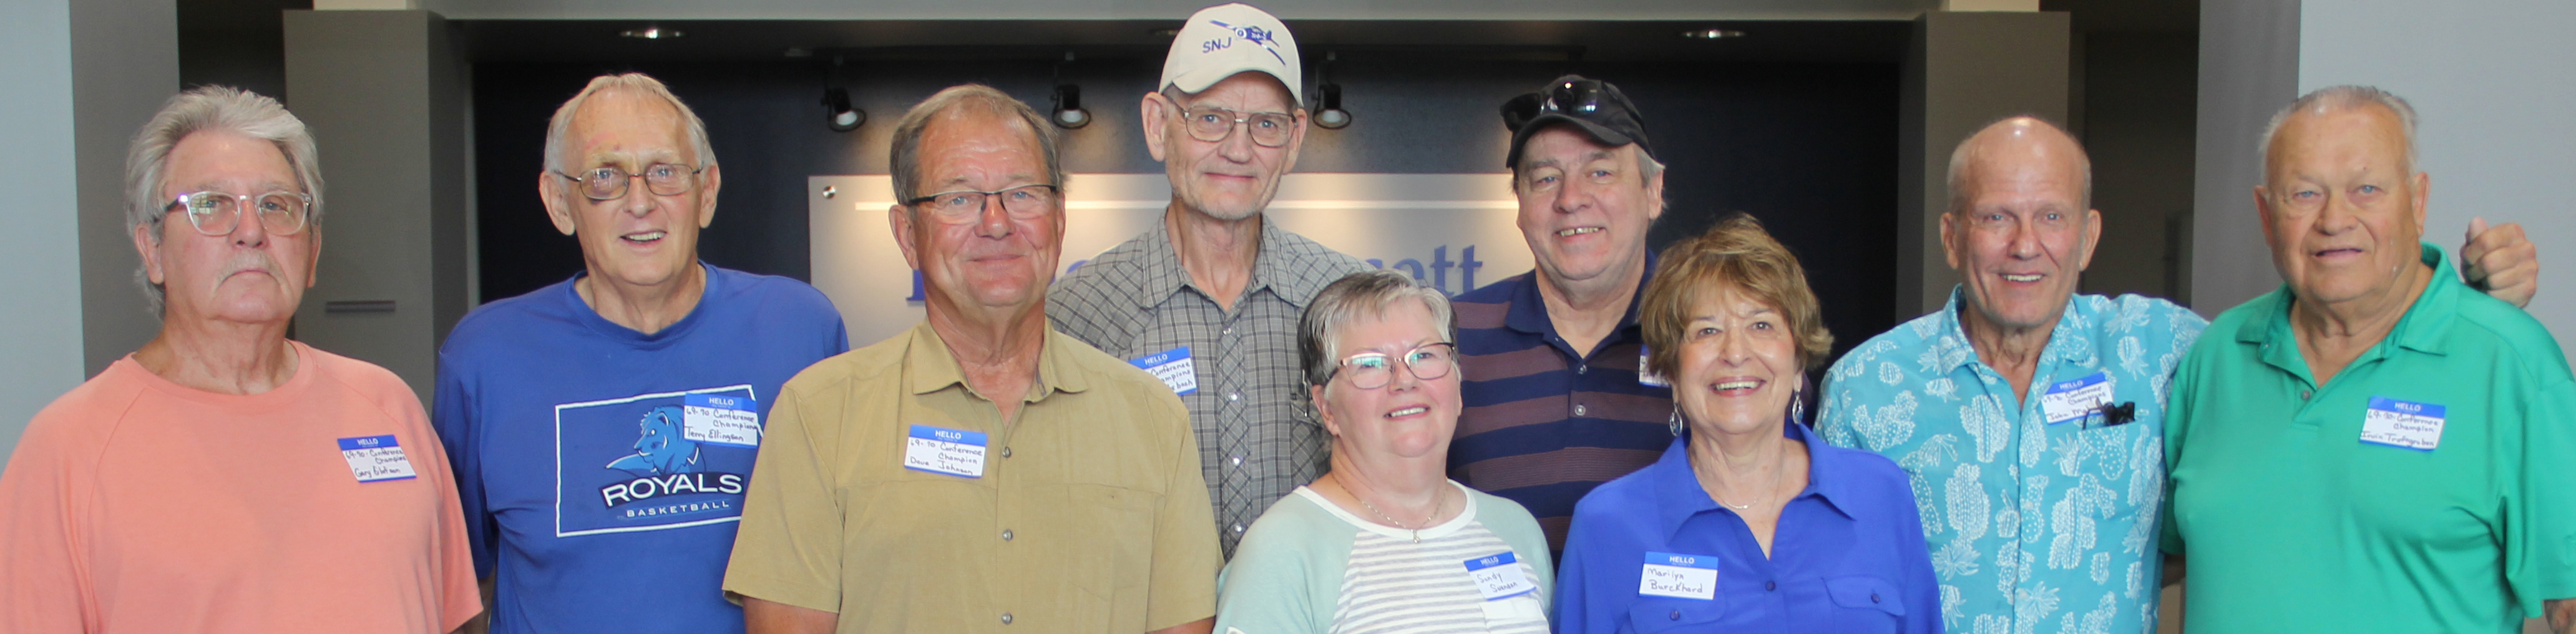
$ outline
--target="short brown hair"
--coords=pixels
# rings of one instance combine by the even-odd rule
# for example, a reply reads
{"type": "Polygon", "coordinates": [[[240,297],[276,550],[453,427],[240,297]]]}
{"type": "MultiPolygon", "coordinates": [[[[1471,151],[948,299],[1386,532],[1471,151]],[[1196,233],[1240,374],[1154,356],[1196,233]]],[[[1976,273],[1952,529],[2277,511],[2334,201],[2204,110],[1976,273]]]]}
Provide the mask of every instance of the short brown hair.
{"type": "Polygon", "coordinates": [[[1699,300],[1730,287],[1779,311],[1790,330],[1802,371],[1821,367],[1829,353],[1834,336],[1823,326],[1818,302],[1796,257],[1750,216],[1740,214],[1666,249],[1643,295],[1638,319],[1648,349],[1647,370],[1669,378],[1678,374],[1680,343],[1699,300]]]}
{"type": "Polygon", "coordinates": [[[975,108],[1021,122],[1040,148],[1050,184],[1061,188],[1065,181],[1055,128],[1025,103],[989,86],[969,83],[943,89],[909,110],[896,124],[890,144],[890,169],[893,188],[899,204],[920,196],[920,143],[930,124],[938,116],[957,108],[975,108]]]}

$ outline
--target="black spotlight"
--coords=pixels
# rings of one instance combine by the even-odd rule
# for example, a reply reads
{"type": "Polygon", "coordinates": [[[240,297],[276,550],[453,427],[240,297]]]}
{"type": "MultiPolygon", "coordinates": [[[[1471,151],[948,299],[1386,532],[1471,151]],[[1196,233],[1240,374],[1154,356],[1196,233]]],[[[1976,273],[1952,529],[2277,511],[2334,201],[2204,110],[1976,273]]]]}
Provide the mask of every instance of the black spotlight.
{"type": "Polygon", "coordinates": [[[1319,106],[1313,118],[1313,123],[1321,128],[1339,130],[1352,124],[1352,114],[1342,108],[1341,99],[1341,86],[1333,83],[1325,83],[1318,86],[1319,98],[1319,106]]]}
{"type": "Polygon", "coordinates": [[[867,117],[865,112],[854,107],[846,89],[840,88],[828,88],[822,100],[827,116],[827,124],[832,131],[841,132],[851,131],[862,125],[867,117]]]}
{"type": "Polygon", "coordinates": [[[1054,104],[1052,120],[1055,125],[1067,129],[1077,129],[1085,126],[1092,121],[1092,116],[1080,105],[1080,87],[1072,84],[1061,84],[1056,87],[1053,100],[1054,104]]]}

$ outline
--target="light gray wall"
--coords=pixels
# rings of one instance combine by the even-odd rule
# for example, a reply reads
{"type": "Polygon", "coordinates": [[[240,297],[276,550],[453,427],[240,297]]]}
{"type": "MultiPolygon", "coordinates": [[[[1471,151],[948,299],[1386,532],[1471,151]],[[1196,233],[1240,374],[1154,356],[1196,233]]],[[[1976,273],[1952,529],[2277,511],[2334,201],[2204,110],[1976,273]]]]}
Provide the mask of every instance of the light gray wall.
{"type": "MultiPolygon", "coordinates": [[[[843,0],[736,0],[721,2],[698,0],[419,0],[415,6],[455,19],[990,19],[1000,15],[1016,19],[1181,19],[1217,0],[874,0],[862,3],[843,0]]],[[[1555,0],[1413,0],[1405,2],[1374,0],[1265,0],[1257,6],[1289,19],[1485,19],[1510,20],[1811,19],[1905,19],[1941,5],[1937,0],[1599,0],[1574,4],[1555,0]]],[[[316,8],[327,8],[334,3],[324,0],[316,8]]]]}
{"type": "Polygon", "coordinates": [[[1928,12],[1916,20],[1914,45],[1904,71],[1900,120],[1899,204],[1906,207],[1898,216],[1898,281],[1896,309],[1900,321],[1939,309],[1960,278],[1947,264],[1939,239],[1939,218],[1948,205],[1947,163],[1956,144],[1984,126],[2009,115],[2031,114],[2062,123],[2068,119],[2071,38],[2069,16],[2062,12],[1928,12]]]}
{"type": "Polygon", "coordinates": [[[158,318],[148,312],[133,275],[141,263],[123,221],[123,161],[132,136],[179,89],[175,2],[171,0],[75,0],[71,3],[74,116],[71,122],[79,150],[72,159],[78,172],[81,279],[85,370],[93,375],[151,339],[160,329],[158,318]]]}
{"type": "Polygon", "coordinates": [[[10,193],[11,231],[0,232],[0,267],[21,273],[0,278],[0,315],[12,335],[0,342],[0,420],[0,466],[4,466],[30,416],[84,379],[82,280],[81,271],[81,162],[75,159],[91,148],[77,131],[75,67],[79,55],[74,46],[83,27],[101,28],[96,11],[77,11],[68,0],[3,0],[0,9],[12,18],[0,23],[0,82],[12,89],[0,94],[0,119],[12,124],[0,127],[0,190],[10,193]]]}
{"type": "Polygon", "coordinates": [[[2576,171],[2576,91],[2576,3],[2565,0],[2486,0],[2478,2],[2423,3],[2398,0],[2342,0],[2307,5],[2299,23],[2298,91],[2342,84],[2374,85],[2407,98],[2419,113],[2419,155],[2431,180],[2426,239],[2456,253],[2471,217],[2522,223],[2542,252],[2544,286],[2529,308],[2563,344],[2576,335],[2576,272],[2565,266],[2576,243],[2576,207],[2564,193],[2576,171]]]}
{"type": "Polygon", "coordinates": [[[297,314],[297,338],[316,347],[383,366],[405,379],[426,402],[433,387],[437,345],[466,309],[465,262],[465,64],[458,63],[445,19],[429,11],[286,11],[286,83],[296,113],[314,129],[328,192],[319,277],[297,314]],[[393,300],[392,312],[333,313],[332,302],[393,300]]]}
{"type": "Polygon", "coordinates": [[[2190,285],[2185,292],[2194,310],[2207,318],[2277,287],[2280,283],[2253,208],[2252,189],[2261,178],[2257,138],[2273,112],[2298,96],[2302,6],[2298,0],[2202,0],[2200,61],[2190,285]]]}

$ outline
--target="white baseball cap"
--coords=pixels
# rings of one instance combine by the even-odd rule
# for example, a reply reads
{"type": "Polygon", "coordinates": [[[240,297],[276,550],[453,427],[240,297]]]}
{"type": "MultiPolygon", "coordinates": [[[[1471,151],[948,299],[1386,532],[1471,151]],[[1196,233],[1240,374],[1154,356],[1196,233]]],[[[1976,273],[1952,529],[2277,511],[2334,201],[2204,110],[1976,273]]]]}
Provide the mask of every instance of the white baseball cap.
{"type": "Polygon", "coordinates": [[[1209,7],[1196,12],[1176,34],[1162,72],[1160,85],[1176,87],[1183,92],[1197,93],[1235,74],[1251,71],[1270,73],[1285,86],[1298,106],[1302,108],[1302,66],[1294,37],[1276,17],[1248,4],[1233,3],[1209,7]]]}

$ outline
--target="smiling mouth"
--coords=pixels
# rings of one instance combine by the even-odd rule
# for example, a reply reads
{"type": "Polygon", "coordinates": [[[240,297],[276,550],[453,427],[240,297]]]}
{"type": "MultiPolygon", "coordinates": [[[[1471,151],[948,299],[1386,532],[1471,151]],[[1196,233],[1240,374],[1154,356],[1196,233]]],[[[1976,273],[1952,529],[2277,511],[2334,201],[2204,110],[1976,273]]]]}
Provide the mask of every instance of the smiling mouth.
{"type": "Polygon", "coordinates": [[[2044,274],[2001,274],[2000,277],[2009,282],[2035,282],[2045,277],[2044,274]]]}
{"type": "Polygon", "coordinates": [[[1428,411],[1427,406],[1413,406],[1388,412],[1384,417],[1389,418],[1397,418],[1424,413],[1428,411]]]}
{"type": "Polygon", "coordinates": [[[1597,233],[1604,230],[1600,227],[1577,227],[1557,231],[1556,235],[1560,237],[1569,237],[1597,233]]]}
{"type": "Polygon", "coordinates": [[[668,232],[662,231],[646,231],[619,236],[621,239],[636,244],[648,244],[659,240],[666,236],[668,232]]]}
{"type": "Polygon", "coordinates": [[[2348,254],[2357,255],[2363,251],[2358,248],[2332,248],[2315,251],[2311,256],[2320,258],[2348,254]]]}

